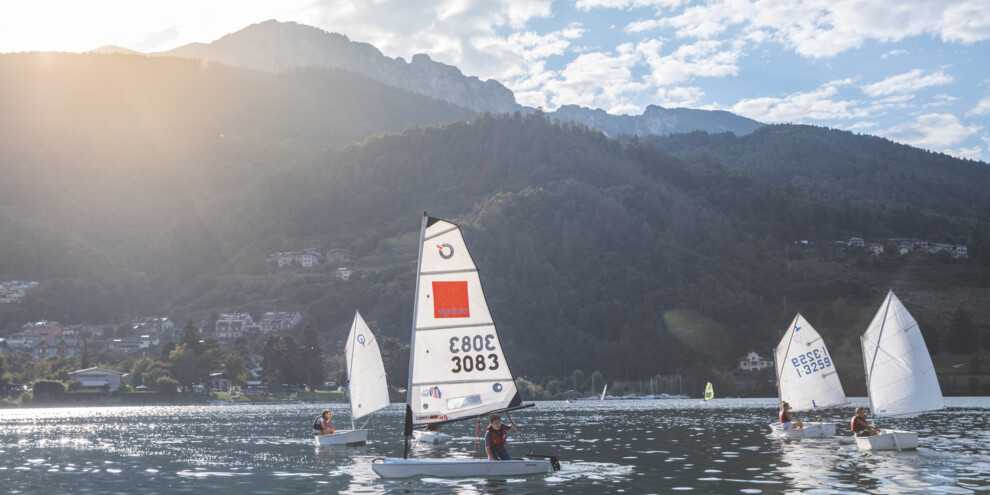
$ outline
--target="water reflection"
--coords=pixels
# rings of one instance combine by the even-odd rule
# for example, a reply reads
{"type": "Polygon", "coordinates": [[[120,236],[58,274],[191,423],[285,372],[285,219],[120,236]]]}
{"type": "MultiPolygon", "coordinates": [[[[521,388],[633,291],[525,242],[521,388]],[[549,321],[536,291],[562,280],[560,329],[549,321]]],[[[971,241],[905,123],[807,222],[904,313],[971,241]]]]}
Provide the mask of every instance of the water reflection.
{"type": "MultiPolygon", "coordinates": [[[[859,452],[850,436],[786,441],[767,438],[766,423],[776,415],[776,400],[657,401],[547,402],[513,416],[520,426],[519,435],[510,438],[510,451],[518,458],[530,451],[559,455],[564,469],[548,475],[502,479],[433,479],[381,480],[369,465],[374,458],[403,455],[402,422],[404,407],[396,404],[375,416],[367,446],[318,448],[309,433],[312,416],[325,405],[246,406],[235,409],[187,406],[0,410],[0,481],[5,491],[31,493],[160,493],[249,492],[518,494],[523,493],[666,493],[682,491],[709,493],[916,493],[920,491],[948,493],[990,490],[990,399],[947,398],[949,409],[909,420],[891,420],[887,426],[919,431],[919,449],[914,452],[859,452]]],[[[475,424],[453,424],[444,429],[456,437],[449,445],[413,444],[414,457],[472,457],[475,424]]],[[[347,421],[346,408],[334,403],[335,415],[347,421]]]]}

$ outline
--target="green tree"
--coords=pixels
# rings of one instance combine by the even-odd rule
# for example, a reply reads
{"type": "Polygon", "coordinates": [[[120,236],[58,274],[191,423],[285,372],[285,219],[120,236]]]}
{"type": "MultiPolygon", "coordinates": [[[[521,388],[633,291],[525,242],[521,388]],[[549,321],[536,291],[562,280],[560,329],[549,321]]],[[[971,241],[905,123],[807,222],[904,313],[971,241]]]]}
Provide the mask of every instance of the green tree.
{"type": "Polygon", "coordinates": [[[194,384],[206,380],[209,375],[212,358],[206,353],[198,356],[191,347],[185,344],[180,344],[176,348],[170,355],[169,359],[171,376],[177,380],[182,386],[188,389],[194,384]]]}
{"type": "Polygon", "coordinates": [[[314,388],[323,384],[326,373],[323,357],[323,350],[321,346],[317,328],[313,321],[309,320],[304,327],[301,336],[301,341],[298,352],[298,361],[302,369],[302,377],[304,381],[314,388]]]}
{"type": "Polygon", "coordinates": [[[245,386],[247,378],[246,360],[238,351],[231,351],[226,357],[224,361],[224,373],[234,386],[245,386]]]}
{"type": "Polygon", "coordinates": [[[179,338],[178,346],[187,346],[196,354],[202,352],[204,345],[201,341],[203,340],[200,331],[195,326],[191,318],[190,317],[180,333],[179,338]]]}
{"type": "Polygon", "coordinates": [[[278,385],[283,383],[288,374],[287,370],[292,365],[289,361],[289,356],[285,341],[280,335],[272,332],[269,336],[262,350],[262,369],[261,376],[264,381],[271,385],[278,385]]]}

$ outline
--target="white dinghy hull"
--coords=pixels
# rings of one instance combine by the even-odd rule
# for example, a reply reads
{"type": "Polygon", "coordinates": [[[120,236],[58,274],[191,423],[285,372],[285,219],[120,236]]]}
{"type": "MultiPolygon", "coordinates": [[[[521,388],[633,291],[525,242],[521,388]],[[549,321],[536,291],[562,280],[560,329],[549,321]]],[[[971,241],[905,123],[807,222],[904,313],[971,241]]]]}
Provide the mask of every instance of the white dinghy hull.
{"type": "Polygon", "coordinates": [[[354,430],[340,430],[333,434],[329,435],[325,435],[315,436],[316,440],[317,446],[321,447],[345,445],[346,446],[363,444],[367,442],[368,433],[368,429],[356,429],[354,430]]]}
{"type": "Polygon", "coordinates": [[[533,460],[529,459],[515,459],[507,461],[493,461],[477,459],[459,458],[427,459],[411,459],[386,458],[372,460],[372,470],[382,478],[405,478],[419,476],[444,477],[494,477],[545,474],[552,471],[550,460],[544,459],[533,460]]]}
{"type": "Polygon", "coordinates": [[[450,435],[439,432],[430,431],[414,430],[413,435],[416,441],[430,444],[437,445],[449,442],[453,437],[450,435]]]}
{"type": "Polygon", "coordinates": [[[870,436],[855,436],[859,450],[904,450],[917,449],[918,443],[918,436],[916,432],[892,430],[882,430],[881,434],[870,436]]]}
{"type": "Polygon", "coordinates": [[[777,438],[812,438],[831,437],[835,435],[836,429],[836,423],[808,422],[803,423],[804,427],[800,429],[783,430],[780,423],[770,423],[771,435],[777,438]]]}

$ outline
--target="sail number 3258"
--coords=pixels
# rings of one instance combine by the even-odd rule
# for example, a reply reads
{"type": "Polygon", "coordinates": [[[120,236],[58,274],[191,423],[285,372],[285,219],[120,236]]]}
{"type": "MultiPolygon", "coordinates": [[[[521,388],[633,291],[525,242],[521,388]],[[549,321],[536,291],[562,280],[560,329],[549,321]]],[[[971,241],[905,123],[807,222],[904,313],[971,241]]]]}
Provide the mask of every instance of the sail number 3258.
{"type": "Polygon", "coordinates": [[[833,366],[828,355],[818,349],[814,349],[791,359],[791,362],[797,372],[799,377],[805,375],[809,375],[816,372],[822,371],[833,366]]]}
{"type": "Polygon", "coordinates": [[[457,337],[451,337],[449,351],[453,354],[466,353],[459,356],[455,355],[451,358],[454,368],[450,371],[454,373],[493,370],[499,367],[498,355],[494,353],[485,354],[484,351],[497,351],[495,336],[493,334],[457,337]],[[472,351],[481,354],[470,355],[472,351]]]}

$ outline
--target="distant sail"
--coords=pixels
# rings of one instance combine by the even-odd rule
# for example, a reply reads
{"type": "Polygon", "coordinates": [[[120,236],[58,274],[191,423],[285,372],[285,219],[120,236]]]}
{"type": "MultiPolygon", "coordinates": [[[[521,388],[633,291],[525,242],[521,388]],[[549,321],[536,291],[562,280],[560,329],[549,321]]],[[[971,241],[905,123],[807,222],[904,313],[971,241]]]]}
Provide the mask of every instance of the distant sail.
{"type": "Polygon", "coordinates": [[[797,314],[775,350],[776,375],[778,380],[780,401],[789,403],[791,411],[797,412],[848,404],[833,362],[821,337],[812,326],[801,314],[797,314]]]}
{"type": "Polygon", "coordinates": [[[359,313],[356,312],[346,344],[346,358],[349,381],[349,391],[351,404],[352,418],[357,419],[375,412],[389,405],[389,398],[385,372],[381,355],[377,340],[359,313]]]}
{"type": "Polygon", "coordinates": [[[521,402],[484,295],[478,271],[465,243],[459,226],[448,221],[424,216],[418,265],[409,381],[407,399],[413,427],[471,417],[519,406],[521,402]]]}
{"type": "Polygon", "coordinates": [[[871,412],[875,416],[909,417],[925,412],[944,408],[943,398],[931,358],[917,323],[891,290],[861,339],[871,412]]]}
{"type": "Polygon", "coordinates": [[[713,399],[714,397],[713,387],[711,382],[708,382],[705,389],[704,395],[704,399],[705,401],[713,399]]]}

